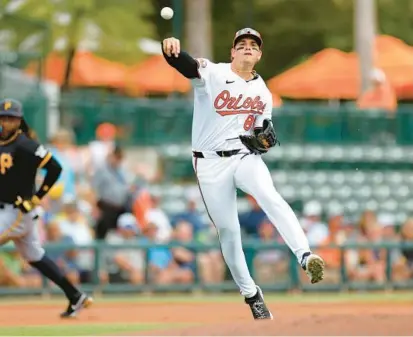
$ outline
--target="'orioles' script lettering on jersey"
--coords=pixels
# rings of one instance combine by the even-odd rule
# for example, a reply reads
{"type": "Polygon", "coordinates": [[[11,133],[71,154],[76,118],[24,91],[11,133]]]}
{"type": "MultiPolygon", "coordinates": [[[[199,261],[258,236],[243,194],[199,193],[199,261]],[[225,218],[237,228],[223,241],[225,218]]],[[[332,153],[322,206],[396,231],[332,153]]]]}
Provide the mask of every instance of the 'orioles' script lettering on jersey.
{"type": "Polygon", "coordinates": [[[192,148],[196,151],[221,151],[239,149],[246,149],[239,139],[239,135],[252,134],[254,127],[262,127],[263,120],[267,118],[271,119],[272,111],[272,96],[261,76],[247,82],[231,69],[231,64],[227,63],[216,64],[204,59],[200,59],[198,68],[199,78],[192,80],[194,91],[194,109],[192,131],[192,148]]]}
{"type": "Polygon", "coordinates": [[[35,189],[35,181],[37,170],[45,165],[51,159],[51,153],[41,145],[22,134],[18,134],[8,141],[0,142],[0,202],[9,203],[13,203],[19,195],[24,198],[31,198],[35,189]]]}
{"type": "Polygon", "coordinates": [[[250,97],[242,98],[245,96],[241,93],[238,97],[233,97],[228,90],[224,90],[217,96],[214,102],[214,106],[217,110],[217,113],[222,116],[236,114],[248,114],[252,113],[259,114],[263,114],[266,104],[262,102],[260,96],[256,96],[255,98],[250,97]]]}

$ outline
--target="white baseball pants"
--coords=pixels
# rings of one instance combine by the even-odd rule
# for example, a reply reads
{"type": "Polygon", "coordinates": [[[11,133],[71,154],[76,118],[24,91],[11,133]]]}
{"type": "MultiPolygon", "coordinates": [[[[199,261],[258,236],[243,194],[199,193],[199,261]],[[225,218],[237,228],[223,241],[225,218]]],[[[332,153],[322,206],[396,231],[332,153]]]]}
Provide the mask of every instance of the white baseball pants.
{"type": "Polygon", "coordinates": [[[275,226],[286,243],[300,262],[303,254],[310,251],[309,244],[296,216],[291,208],[275,189],[269,170],[260,155],[251,155],[238,154],[224,159],[211,152],[206,158],[193,158],[193,164],[202,197],[209,215],[217,230],[223,256],[235,282],[238,286],[242,295],[248,297],[255,295],[256,291],[256,286],[249,272],[242,247],[240,224],[238,219],[236,189],[237,187],[254,197],[269,219],[275,226]]]}
{"type": "Polygon", "coordinates": [[[42,259],[45,251],[41,245],[36,226],[36,220],[33,220],[36,210],[33,211],[28,214],[24,214],[10,204],[2,205],[3,208],[0,211],[0,246],[11,240],[14,241],[17,251],[21,254],[23,258],[29,262],[35,262],[42,259]]]}

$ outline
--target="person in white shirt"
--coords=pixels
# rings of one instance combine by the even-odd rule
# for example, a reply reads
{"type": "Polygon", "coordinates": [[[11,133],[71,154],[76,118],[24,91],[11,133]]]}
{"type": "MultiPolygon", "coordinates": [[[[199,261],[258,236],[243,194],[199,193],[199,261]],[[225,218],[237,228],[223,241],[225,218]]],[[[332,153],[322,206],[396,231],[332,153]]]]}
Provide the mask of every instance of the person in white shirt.
{"type": "MultiPolygon", "coordinates": [[[[94,240],[94,234],[92,228],[88,225],[86,217],[82,215],[79,209],[80,203],[75,196],[66,196],[63,201],[63,213],[56,217],[55,220],[58,224],[62,234],[71,238],[72,238],[74,243],[79,246],[84,246],[93,244],[94,240]]],[[[94,258],[92,250],[82,250],[77,251],[76,261],[80,271],[80,278],[83,283],[92,282],[92,272],[94,265],[94,258]]]]}
{"type": "Polygon", "coordinates": [[[194,107],[192,131],[193,164],[201,194],[208,213],[218,232],[222,253],[234,279],[251,310],[254,319],[272,319],[272,315],[264,302],[262,292],[251,277],[245,259],[242,247],[240,226],[237,212],[236,189],[239,188],[253,196],[280,233],[314,284],[323,279],[324,261],[310,251],[308,242],[296,216],[286,201],[282,198],[273,185],[271,174],[260,156],[278,143],[272,123],[272,96],[264,81],[253,69],[261,58],[263,41],[260,34],[252,28],[246,28],[236,32],[231,51],[231,63],[214,63],[206,59],[195,59],[181,49],[180,41],[173,37],[163,40],[162,44],[163,54],[167,63],[192,81],[194,89],[194,107]]]}
{"type": "Polygon", "coordinates": [[[105,164],[107,156],[112,152],[115,147],[116,128],[114,124],[108,123],[102,123],[97,127],[96,132],[96,139],[92,141],[88,144],[87,153],[87,162],[85,166],[89,169],[88,173],[93,175],[99,168],[105,164]]]}
{"type": "Polygon", "coordinates": [[[152,208],[147,212],[146,217],[146,221],[154,225],[157,229],[155,239],[156,243],[163,243],[167,242],[171,239],[172,231],[172,227],[169,219],[166,213],[161,209],[160,204],[160,199],[158,195],[152,194],[152,208]]]}
{"type": "MultiPolygon", "coordinates": [[[[144,280],[145,256],[144,250],[133,248],[122,248],[114,250],[107,251],[107,270],[110,282],[113,283],[122,283],[141,284],[144,280]]],[[[138,243],[139,225],[134,215],[130,213],[124,213],[117,219],[117,229],[109,232],[106,240],[108,244],[115,245],[134,243],[138,243]]]]}
{"type": "Polygon", "coordinates": [[[303,210],[303,219],[301,220],[301,224],[306,234],[310,244],[310,246],[318,246],[323,244],[328,238],[329,234],[329,230],[327,225],[321,221],[322,207],[320,203],[316,201],[311,201],[306,203],[303,210]]]}

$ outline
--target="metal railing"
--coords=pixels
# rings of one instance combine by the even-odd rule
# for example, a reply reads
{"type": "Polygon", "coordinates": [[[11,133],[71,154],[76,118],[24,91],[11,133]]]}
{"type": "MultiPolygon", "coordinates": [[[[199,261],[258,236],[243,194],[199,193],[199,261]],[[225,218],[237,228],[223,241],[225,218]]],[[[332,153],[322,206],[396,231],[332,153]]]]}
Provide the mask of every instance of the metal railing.
{"type": "MultiPolygon", "coordinates": [[[[318,249],[335,249],[339,251],[340,265],[335,271],[339,274],[339,282],[329,283],[322,282],[316,285],[310,285],[306,279],[302,277],[302,272],[295,258],[289,250],[287,246],[276,243],[264,243],[260,241],[252,240],[244,242],[244,250],[247,262],[253,278],[257,277],[257,271],[254,265],[254,260],[261,251],[276,250],[287,253],[288,265],[286,272],[288,278],[280,282],[260,283],[261,287],[268,291],[288,291],[292,290],[313,291],[376,290],[409,289],[413,289],[413,280],[407,280],[400,282],[394,281],[392,277],[393,264],[391,250],[413,249],[413,242],[405,243],[393,243],[389,242],[373,243],[350,243],[343,245],[329,245],[317,247],[313,247],[314,252],[318,249]],[[385,281],[381,283],[369,282],[355,282],[349,279],[347,267],[345,260],[345,255],[348,250],[359,250],[362,249],[376,249],[385,251],[385,281]]],[[[145,267],[149,263],[147,251],[154,247],[169,249],[176,247],[184,247],[191,250],[197,255],[210,250],[219,250],[219,244],[201,244],[196,242],[188,244],[175,243],[156,245],[149,243],[131,243],[114,245],[101,242],[97,242],[91,245],[81,246],[54,244],[47,244],[45,247],[47,251],[52,252],[57,249],[60,251],[73,249],[78,250],[92,250],[94,257],[94,267],[92,271],[92,282],[81,287],[89,291],[103,293],[154,292],[164,291],[168,292],[181,291],[236,291],[237,289],[229,274],[223,282],[216,284],[205,284],[200,277],[199,267],[196,263],[194,269],[194,281],[187,284],[171,284],[161,285],[151,283],[149,279],[149,268],[145,268],[145,281],[141,284],[101,284],[100,279],[100,272],[105,269],[103,256],[107,256],[108,251],[115,251],[121,249],[137,249],[145,252],[145,267]]],[[[43,287],[32,289],[0,287],[0,295],[15,294],[32,294],[59,293],[58,289],[50,286],[47,281],[43,279],[43,287]]],[[[0,254],[15,251],[13,247],[4,247],[0,248],[0,254]]],[[[326,269],[329,273],[331,267],[327,265],[326,269]]]]}

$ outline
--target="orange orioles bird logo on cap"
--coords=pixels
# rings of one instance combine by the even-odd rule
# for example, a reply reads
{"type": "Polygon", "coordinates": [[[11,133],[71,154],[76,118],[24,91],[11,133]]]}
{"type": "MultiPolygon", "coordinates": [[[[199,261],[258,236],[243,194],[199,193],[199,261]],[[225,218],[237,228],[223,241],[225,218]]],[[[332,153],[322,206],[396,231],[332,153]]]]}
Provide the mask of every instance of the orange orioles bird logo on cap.
{"type": "Polygon", "coordinates": [[[6,101],[4,104],[4,109],[6,110],[10,109],[12,105],[10,101],[6,101]]]}

